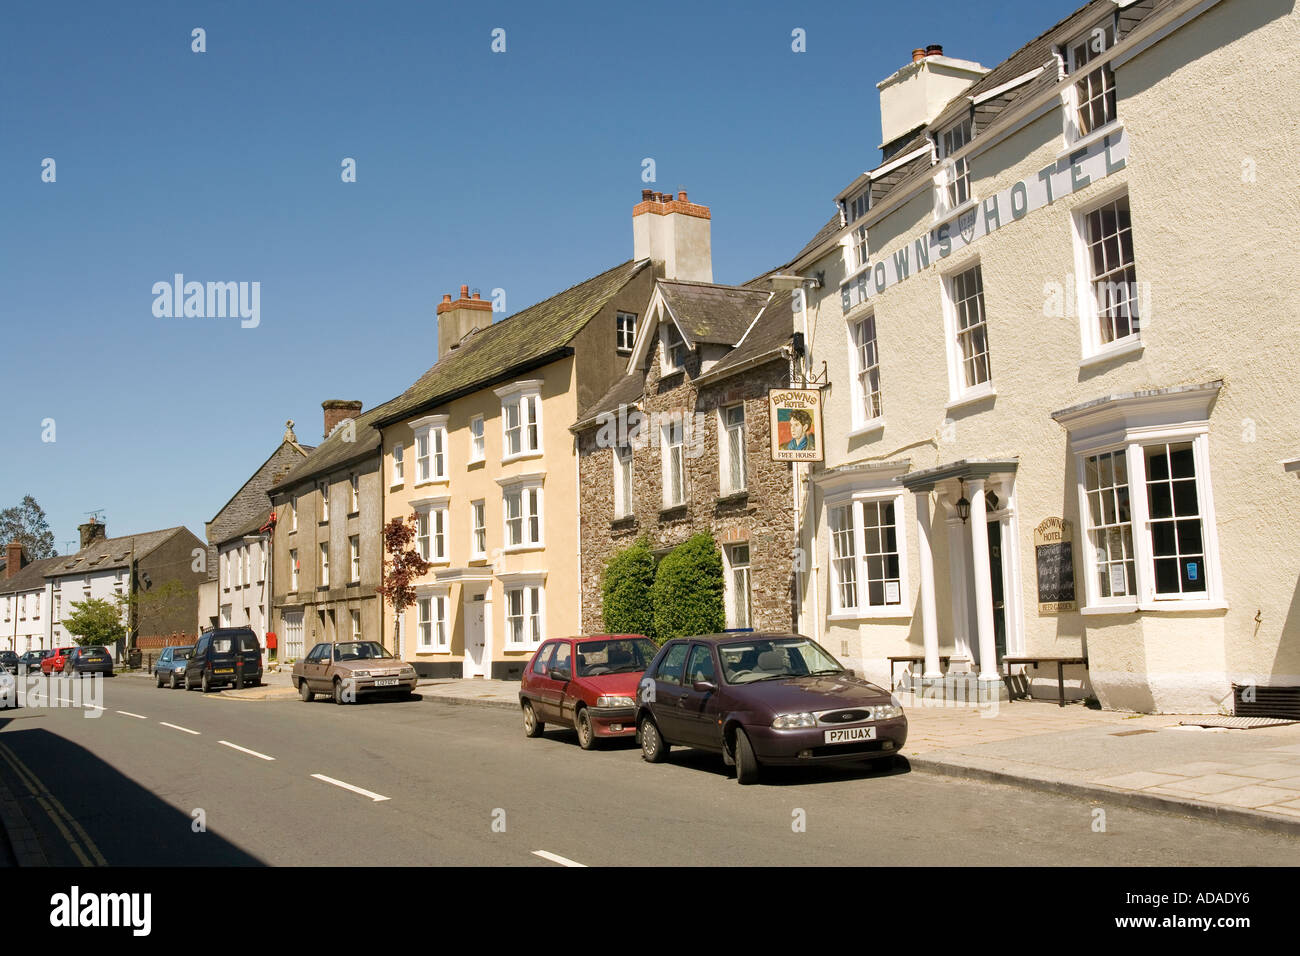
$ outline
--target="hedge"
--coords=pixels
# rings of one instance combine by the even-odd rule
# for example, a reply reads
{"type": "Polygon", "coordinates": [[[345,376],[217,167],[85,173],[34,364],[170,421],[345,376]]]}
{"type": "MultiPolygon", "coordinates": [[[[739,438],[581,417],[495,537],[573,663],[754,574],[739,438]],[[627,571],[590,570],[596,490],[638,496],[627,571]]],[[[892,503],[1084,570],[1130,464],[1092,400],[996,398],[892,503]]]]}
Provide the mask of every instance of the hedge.
{"type": "Polygon", "coordinates": [[[654,612],[651,600],[651,593],[655,578],[655,559],[644,537],[614,554],[606,567],[602,584],[602,603],[604,627],[607,633],[642,634],[654,638],[654,612]]]}
{"type": "Polygon", "coordinates": [[[671,551],[660,561],[651,591],[655,638],[661,642],[678,636],[715,633],[725,629],[724,592],[724,579],[720,552],[712,535],[702,531],[671,551]]]}

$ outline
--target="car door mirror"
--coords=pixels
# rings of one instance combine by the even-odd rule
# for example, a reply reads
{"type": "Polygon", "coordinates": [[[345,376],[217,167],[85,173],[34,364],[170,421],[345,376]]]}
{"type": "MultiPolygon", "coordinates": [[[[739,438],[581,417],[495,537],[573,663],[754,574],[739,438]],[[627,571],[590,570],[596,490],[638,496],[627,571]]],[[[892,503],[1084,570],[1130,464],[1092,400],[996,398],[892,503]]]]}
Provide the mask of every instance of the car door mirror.
{"type": "Polygon", "coordinates": [[[569,680],[569,676],[567,672],[554,668],[550,670],[548,677],[552,680],[560,682],[566,682],[569,680]]]}
{"type": "Polygon", "coordinates": [[[856,671],[851,668],[845,669],[845,674],[850,677],[857,677],[856,671]]]}
{"type": "Polygon", "coordinates": [[[714,691],[717,689],[715,683],[705,680],[696,680],[692,686],[694,691],[704,693],[709,693],[714,691]]]}

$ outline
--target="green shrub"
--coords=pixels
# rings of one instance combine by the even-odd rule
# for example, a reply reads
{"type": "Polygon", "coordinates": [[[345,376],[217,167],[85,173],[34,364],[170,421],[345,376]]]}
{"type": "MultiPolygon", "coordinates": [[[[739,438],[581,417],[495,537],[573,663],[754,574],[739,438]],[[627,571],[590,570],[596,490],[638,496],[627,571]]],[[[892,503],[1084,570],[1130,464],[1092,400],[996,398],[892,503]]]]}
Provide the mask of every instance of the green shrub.
{"type": "Polygon", "coordinates": [[[661,642],[679,636],[719,632],[725,628],[724,583],[721,555],[712,535],[700,532],[672,550],[660,561],[651,591],[654,614],[654,637],[661,642]]]}
{"type": "Polygon", "coordinates": [[[654,612],[651,600],[651,593],[655,578],[655,559],[644,537],[614,554],[605,569],[602,585],[602,602],[604,627],[607,633],[632,633],[654,637],[654,612]]]}

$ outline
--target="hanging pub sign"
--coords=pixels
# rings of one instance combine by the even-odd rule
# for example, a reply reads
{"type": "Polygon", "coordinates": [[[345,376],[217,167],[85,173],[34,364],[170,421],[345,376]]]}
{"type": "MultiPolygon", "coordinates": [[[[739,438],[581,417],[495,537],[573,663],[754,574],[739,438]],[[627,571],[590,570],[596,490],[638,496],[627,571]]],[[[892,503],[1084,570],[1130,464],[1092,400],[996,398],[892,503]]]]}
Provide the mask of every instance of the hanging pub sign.
{"type": "Polygon", "coordinates": [[[1048,517],[1035,528],[1034,535],[1039,608],[1039,614],[1045,614],[1076,610],[1076,605],[1071,526],[1069,521],[1058,517],[1048,517]]]}
{"type": "Polygon", "coordinates": [[[823,462],[821,393],[819,389],[792,389],[773,389],[768,391],[771,452],[774,461],[804,462],[823,462]]]}

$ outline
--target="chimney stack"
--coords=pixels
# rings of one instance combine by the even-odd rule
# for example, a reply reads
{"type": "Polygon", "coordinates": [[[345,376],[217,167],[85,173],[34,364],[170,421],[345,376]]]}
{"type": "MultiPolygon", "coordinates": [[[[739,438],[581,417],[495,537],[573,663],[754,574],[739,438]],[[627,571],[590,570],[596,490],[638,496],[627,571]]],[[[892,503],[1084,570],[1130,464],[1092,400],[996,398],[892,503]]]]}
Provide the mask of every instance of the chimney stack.
{"type": "Polygon", "coordinates": [[[634,260],[651,259],[658,275],[664,278],[706,282],[713,282],[711,260],[711,215],[708,207],[690,202],[684,189],[674,198],[672,194],[643,189],[640,202],[633,208],[634,260]]]}
{"type": "Polygon", "coordinates": [[[914,48],[909,62],[895,73],[877,84],[880,96],[882,135],[881,146],[887,157],[893,154],[890,145],[901,146],[904,137],[909,137],[919,128],[932,122],[950,101],[990,71],[978,63],[944,56],[942,44],[931,44],[925,47],[914,48]]]}
{"type": "Polygon", "coordinates": [[[106,539],[106,525],[99,522],[92,516],[87,522],[78,526],[80,537],[80,549],[84,550],[96,540],[106,539]]]}
{"type": "Polygon", "coordinates": [[[16,540],[9,543],[6,547],[6,559],[5,578],[6,580],[16,575],[22,569],[24,554],[22,544],[16,540]]]}
{"type": "Polygon", "coordinates": [[[361,412],[363,405],[362,401],[334,399],[322,402],[322,407],[324,411],[324,437],[328,438],[339,424],[348,419],[355,419],[361,412]]]}
{"type": "Polygon", "coordinates": [[[482,299],[477,291],[471,295],[467,283],[460,286],[460,298],[453,301],[450,294],[444,294],[442,302],[437,305],[438,360],[442,359],[458,348],[465,337],[475,330],[485,328],[492,324],[492,302],[482,299]]]}

